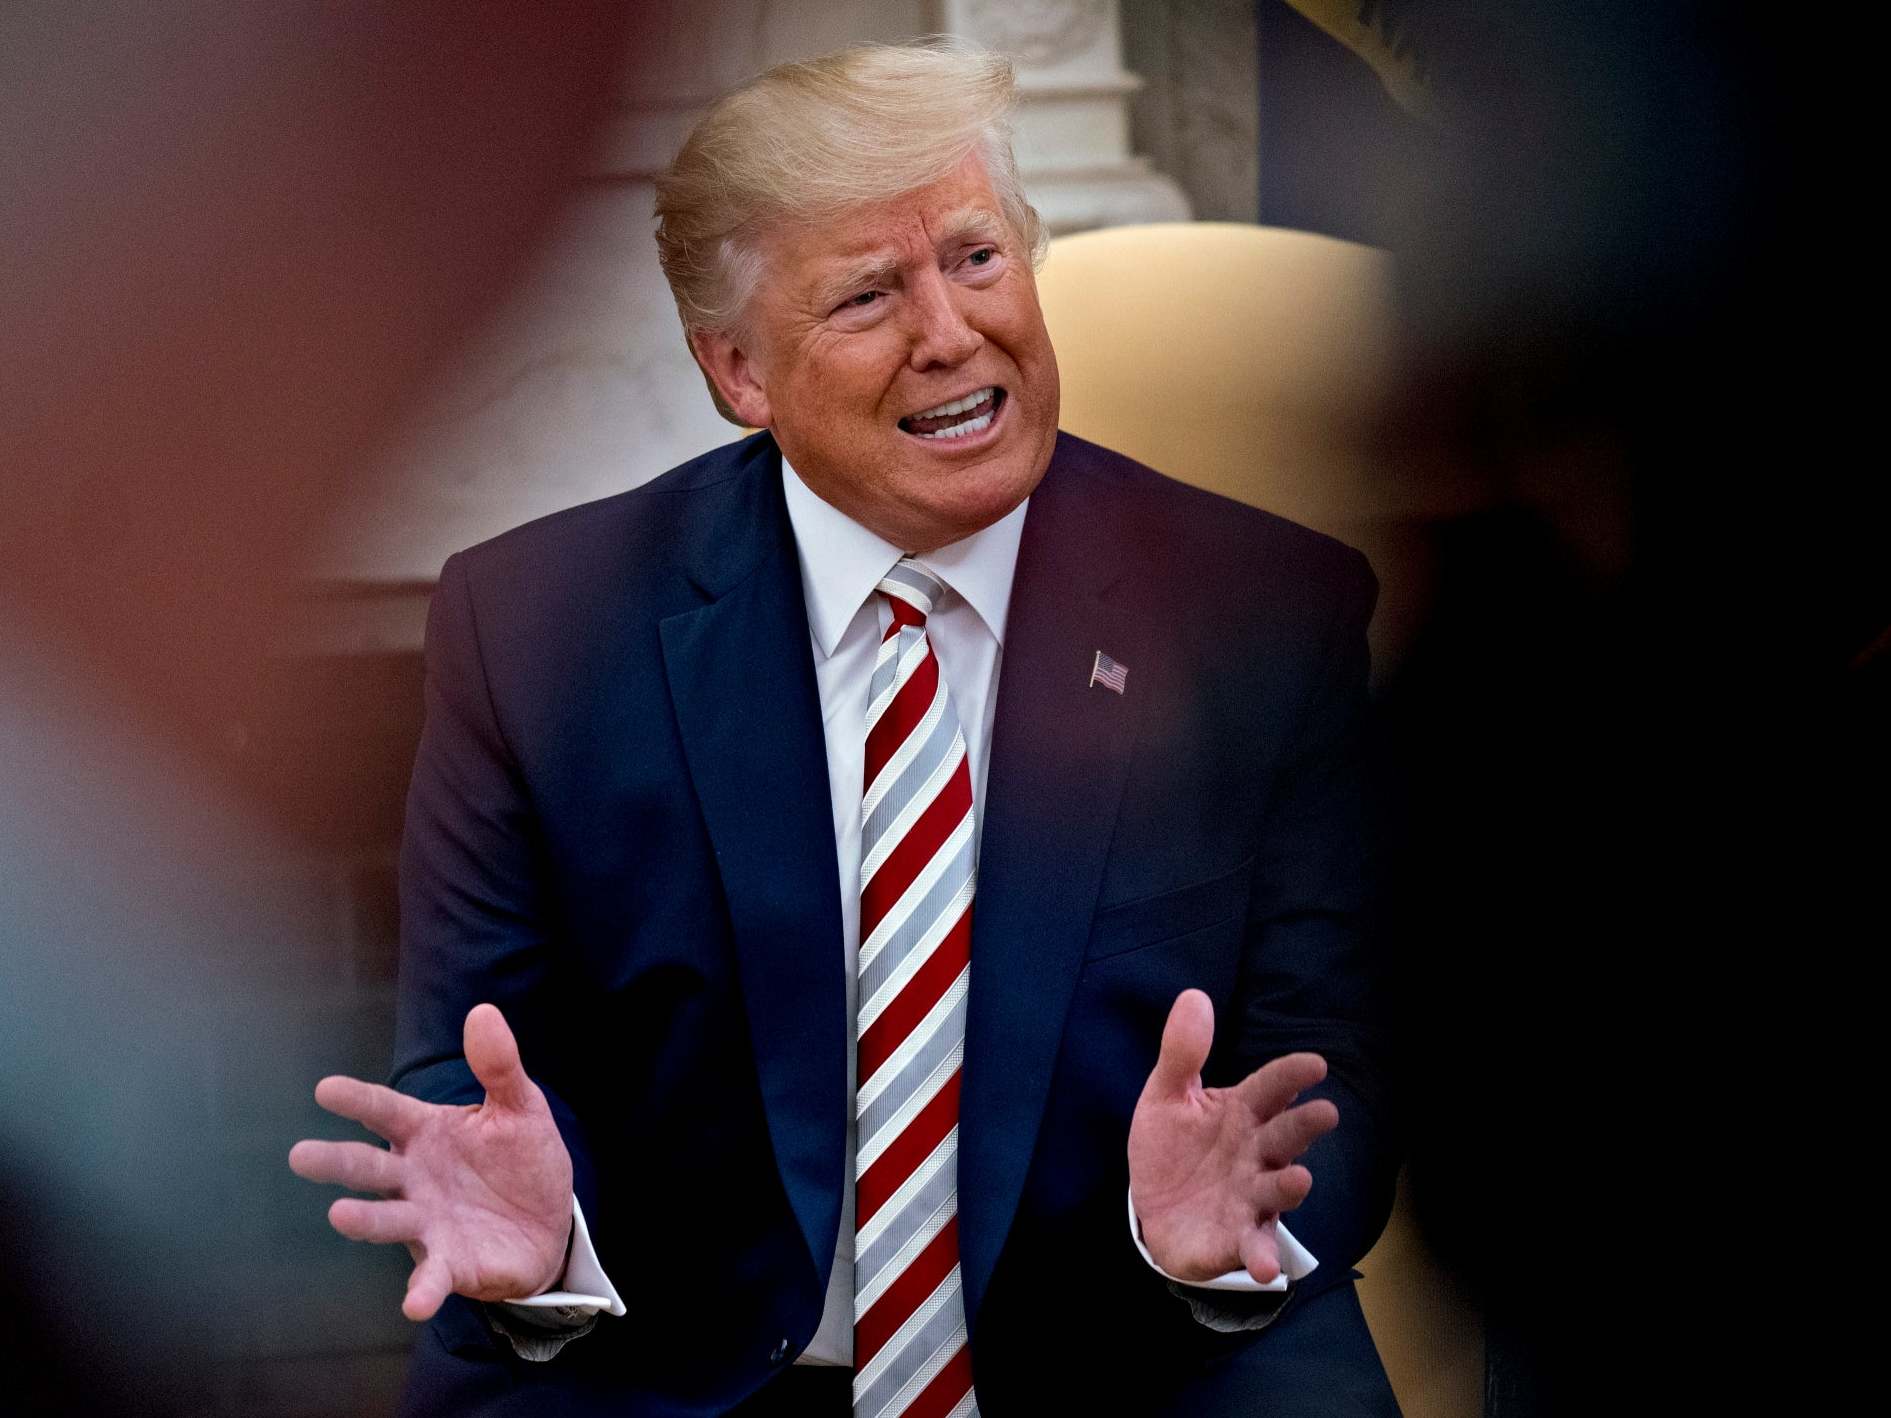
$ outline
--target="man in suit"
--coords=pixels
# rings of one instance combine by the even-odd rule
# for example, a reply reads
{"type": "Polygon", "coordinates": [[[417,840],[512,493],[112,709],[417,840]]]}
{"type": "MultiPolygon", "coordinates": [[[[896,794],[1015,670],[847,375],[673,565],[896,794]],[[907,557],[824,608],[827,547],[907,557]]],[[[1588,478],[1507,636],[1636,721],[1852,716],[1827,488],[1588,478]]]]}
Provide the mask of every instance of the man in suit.
{"type": "Polygon", "coordinates": [[[530,524],[447,562],[429,623],[427,711],[402,850],[403,954],[395,1090],[328,1078],[317,1097],[394,1144],[298,1143],[297,1171],[383,1195],[334,1203],[338,1230],[415,1251],[405,1312],[434,1322],[415,1348],[412,1412],[968,1414],[1096,1400],[1120,1411],[1395,1411],[1348,1281],[1389,1206],[1391,1159],[1377,1078],[1371,973],[1361,945],[1359,733],[1373,578],[1355,552],[1057,433],[1058,376],[1031,275],[1042,240],[1003,137],[1010,71],[993,55],[932,46],[855,50],[768,73],[712,108],[659,189],[660,246],[693,350],[723,411],[762,432],[623,495],[530,524]]]}

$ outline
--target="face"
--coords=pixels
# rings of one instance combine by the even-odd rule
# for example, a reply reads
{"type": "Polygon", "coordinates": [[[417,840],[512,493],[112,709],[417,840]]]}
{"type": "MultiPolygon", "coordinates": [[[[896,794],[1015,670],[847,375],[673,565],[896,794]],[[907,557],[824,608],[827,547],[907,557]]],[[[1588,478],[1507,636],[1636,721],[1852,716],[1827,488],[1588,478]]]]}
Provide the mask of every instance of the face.
{"type": "Polygon", "coordinates": [[[923,552],[956,541],[998,520],[1030,494],[1048,465],[1056,433],[1060,386],[1055,360],[1040,311],[1028,250],[1006,224],[981,163],[971,158],[956,173],[926,188],[818,225],[783,227],[764,241],[764,272],[741,335],[698,335],[695,349],[729,405],[747,424],[771,429],[789,462],[817,495],[906,552],[923,552]]]}

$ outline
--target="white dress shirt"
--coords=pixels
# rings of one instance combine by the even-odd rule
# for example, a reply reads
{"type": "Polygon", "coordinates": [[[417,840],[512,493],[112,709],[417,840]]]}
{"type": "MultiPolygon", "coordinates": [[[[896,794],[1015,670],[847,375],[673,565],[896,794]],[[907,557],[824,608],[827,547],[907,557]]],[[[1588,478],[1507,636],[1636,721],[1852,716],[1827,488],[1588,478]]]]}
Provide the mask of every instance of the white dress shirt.
{"type": "MultiPolygon", "coordinates": [[[[849,1020],[857,1009],[860,847],[867,694],[877,650],[892,616],[885,598],[874,594],[879,579],[907,553],[855,522],[812,492],[783,458],[783,487],[798,554],[823,725],[835,836],[849,1020]]],[[[985,790],[1004,634],[1028,499],[1005,517],[963,540],[914,558],[949,588],[925,623],[965,738],[973,797],[975,858],[984,820],[985,790]]],[[[834,1261],[820,1327],[797,1362],[852,1365],[854,1195],[845,1190],[834,1261]]],[[[625,1311],[595,1255],[574,1197],[575,1226],[570,1260],[561,1290],[520,1303],[576,1320],[602,1309],[618,1315],[625,1311]]],[[[1283,1274],[1265,1287],[1239,1269],[1209,1282],[1190,1282],[1195,1288],[1246,1291],[1281,1290],[1318,1264],[1281,1226],[1278,1231],[1283,1274]]],[[[847,1095],[834,1101],[848,1118],[845,1176],[853,1176],[856,1141],[853,1106],[855,1057],[849,1050],[847,1095]]],[[[1132,1238],[1146,1261],[1166,1277],[1143,1246],[1132,1207],[1128,1215],[1132,1238]]]]}

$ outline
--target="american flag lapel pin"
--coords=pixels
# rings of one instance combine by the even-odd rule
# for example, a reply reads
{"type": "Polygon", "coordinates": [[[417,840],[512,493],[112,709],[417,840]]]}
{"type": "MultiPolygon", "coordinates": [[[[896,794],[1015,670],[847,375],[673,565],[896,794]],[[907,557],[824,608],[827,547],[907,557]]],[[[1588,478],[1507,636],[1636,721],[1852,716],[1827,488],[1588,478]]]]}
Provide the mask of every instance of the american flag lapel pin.
{"type": "Polygon", "coordinates": [[[1089,682],[1089,687],[1100,685],[1120,695],[1124,694],[1128,667],[1098,649],[1095,656],[1089,682]]]}

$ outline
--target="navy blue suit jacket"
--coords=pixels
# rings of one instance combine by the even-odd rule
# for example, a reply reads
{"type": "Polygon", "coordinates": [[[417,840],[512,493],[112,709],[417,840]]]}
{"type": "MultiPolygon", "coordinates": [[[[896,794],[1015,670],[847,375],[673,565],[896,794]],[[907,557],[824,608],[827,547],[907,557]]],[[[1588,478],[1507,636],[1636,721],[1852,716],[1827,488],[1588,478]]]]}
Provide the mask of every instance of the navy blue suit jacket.
{"type": "MultiPolygon", "coordinates": [[[[459,1045],[465,1012],[481,999],[502,1007],[563,1128],[598,1250],[630,1308],[543,1365],[516,1360],[470,1303],[454,1298],[417,1342],[408,1403],[412,1412],[717,1413],[742,1400],[808,1343],[820,1317],[841,1212],[849,1030],[825,750],[798,564],[773,442],[765,433],[704,455],[643,487],[531,523],[448,560],[428,623],[426,717],[404,830],[397,1086],[432,1101],[479,1101],[459,1045]]],[[[982,1411],[1019,1411],[1050,1364],[1073,1401],[1089,1383],[1115,1410],[1159,1407],[1177,1384],[1269,1339],[1206,1330],[1133,1251],[1124,1218],[1127,1126],[1176,993],[1200,986],[1217,1006],[1209,1082],[1231,1082],[1280,1052],[1315,1048],[1328,1058],[1342,1125],[1308,1156],[1316,1187],[1290,1224],[1323,1262],[1304,1292],[1341,1282],[1383,1223],[1394,1165],[1379,1091],[1373,969],[1362,940],[1361,722],[1373,577],[1358,553],[1275,517],[1178,484],[1108,451],[1062,434],[1023,529],[998,691],[974,920],[959,1163],[963,1281],[982,1411]],[[1088,685],[1096,650],[1129,666],[1124,694],[1088,685]]]]}

